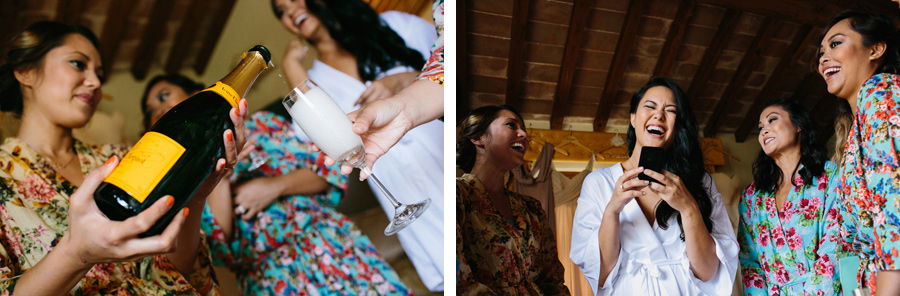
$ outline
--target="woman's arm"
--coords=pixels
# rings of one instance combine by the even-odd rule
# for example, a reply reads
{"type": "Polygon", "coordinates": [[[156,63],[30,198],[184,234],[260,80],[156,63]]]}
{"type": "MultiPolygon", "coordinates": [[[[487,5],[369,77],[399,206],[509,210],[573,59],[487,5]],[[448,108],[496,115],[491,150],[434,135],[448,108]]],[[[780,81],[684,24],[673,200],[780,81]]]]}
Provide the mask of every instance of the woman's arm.
{"type": "Polygon", "coordinates": [[[565,270],[559,259],[559,255],[558,251],[556,238],[548,220],[548,215],[545,213],[537,200],[533,200],[534,210],[538,213],[537,218],[538,224],[536,229],[541,229],[540,252],[539,250],[541,269],[541,274],[536,282],[541,289],[544,295],[569,295],[570,293],[565,284],[564,274],[565,270]]]}
{"type": "Polygon", "coordinates": [[[284,74],[290,89],[309,78],[307,70],[302,64],[306,60],[308,52],[308,47],[299,40],[295,39],[289,42],[285,52],[282,64],[284,74]]]}
{"type": "Polygon", "coordinates": [[[765,277],[760,265],[756,249],[758,245],[755,239],[755,225],[752,221],[753,200],[756,198],[752,191],[753,183],[743,193],[740,200],[738,212],[740,216],[738,230],[738,238],[740,247],[739,258],[739,262],[742,273],[742,284],[745,295],[768,295],[768,281],[765,277]]]}
{"type": "Polygon", "coordinates": [[[621,248],[620,239],[620,215],[626,205],[636,197],[645,195],[641,190],[649,182],[638,179],[637,175],[644,170],[641,168],[635,168],[624,173],[615,183],[610,201],[605,208],[598,234],[599,248],[601,262],[600,269],[600,275],[598,279],[598,290],[605,282],[617,264],[621,248]]]}
{"type": "Polygon", "coordinates": [[[667,171],[660,173],[648,170],[644,173],[654,179],[659,180],[663,183],[650,183],[650,189],[656,193],[674,209],[680,213],[685,236],[686,254],[690,262],[691,269],[695,276],[702,281],[708,281],[716,275],[719,264],[719,259],[716,255],[716,245],[710,233],[706,227],[696,201],[678,176],[667,171]]]}
{"type": "Polygon", "coordinates": [[[283,175],[268,177],[259,177],[237,184],[234,189],[235,196],[234,199],[235,204],[243,207],[247,211],[244,213],[240,213],[234,210],[232,215],[242,215],[241,218],[246,221],[250,220],[267,207],[280,196],[293,195],[313,195],[321,193],[329,188],[329,184],[309,168],[301,168],[283,175]]]}
{"type": "MultiPolygon", "coordinates": [[[[456,210],[456,235],[457,283],[457,295],[488,295],[495,294],[490,287],[477,281],[474,276],[473,267],[470,264],[466,255],[470,244],[466,243],[468,236],[477,234],[465,232],[461,224],[467,223],[466,219],[467,211],[462,196],[473,194],[471,191],[471,187],[460,184],[464,181],[457,181],[457,186],[456,191],[457,195],[456,210]]],[[[474,268],[477,269],[477,264],[474,268]]]]}

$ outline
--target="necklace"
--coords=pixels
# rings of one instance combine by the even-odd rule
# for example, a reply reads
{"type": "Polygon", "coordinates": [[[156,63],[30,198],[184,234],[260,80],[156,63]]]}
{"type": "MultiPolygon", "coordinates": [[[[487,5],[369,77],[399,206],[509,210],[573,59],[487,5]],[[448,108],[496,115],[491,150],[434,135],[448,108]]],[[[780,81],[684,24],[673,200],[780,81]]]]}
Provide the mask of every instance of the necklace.
{"type": "Polygon", "coordinates": [[[62,170],[63,169],[65,169],[68,165],[72,163],[72,161],[76,159],[77,157],[77,153],[71,157],[67,162],[63,164],[59,163],[48,157],[46,158],[50,159],[51,164],[55,167],[62,170]]]}

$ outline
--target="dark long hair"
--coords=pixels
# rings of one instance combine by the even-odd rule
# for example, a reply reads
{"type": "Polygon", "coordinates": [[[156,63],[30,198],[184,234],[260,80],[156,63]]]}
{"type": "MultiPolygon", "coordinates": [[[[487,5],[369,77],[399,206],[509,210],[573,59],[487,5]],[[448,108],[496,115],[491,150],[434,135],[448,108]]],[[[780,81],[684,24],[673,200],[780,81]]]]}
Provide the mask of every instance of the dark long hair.
{"type": "Polygon", "coordinates": [[[476,155],[476,148],[471,140],[479,138],[486,133],[490,125],[497,117],[499,112],[503,110],[507,110],[512,112],[522,121],[522,116],[512,107],[505,105],[500,106],[492,105],[477,108],[469,113],[464,119],[460,121],[457,127],[457,166],[466,173],[470,173],[475,163],[476,155]]]}
{"type": "MultiPolygon", "coordinates": [[[[42,69],[45,55],[51,50],[62,45],[69,34],[78,34],[88,39],[97,50],[102,58],[102,53],[98,38],[93,32],[83,26],[74,26],[52,21],[41,21],[32,24],[16,35],[5,45],[6,52],[3,58],[3,63],[0,67],[0,110],[13,113],[20,117],[23,109],[23,99],[19,83],[15,76],[14,71],[21,70],[42,69]]],[[[105,77],[99,76],[101,84],[105,77]]]]}
{"type": "MultiPolygon", "coordinates": [[[[663,169],[677,175],[682,181],[697,203],[707,230],[711,233],[714,225],[711,217],[713,206],[711,198],[703,184],[703,180],[706,174],[699,139],[699,128],[691,106],[684,92],[674,81],[663,77],[652,77],[647,83],[636,91],[630,100],[630,113],[635,114],[641,100],[647,91],[651,88],[659,86],[668,88],[673,94],[677,110],[674,130],[673,141],[665,151],[666,161],[663,169]]],[[[656,209],[656,219],[661,228],[667,229],[670,217],[675,214],[681,233],[681,239],[684,240],[684,230],[681,215],[666,202],[662,201],[656,209]]],[[[636,141],[636,135],[634,127],[629,125],[627,133],[627,141],[630,156],[633,152],[636,141]]]]}
{"type": "MultiPolygon", "coordinates": [[[[420,70],[425,62],[425,57],[419,52],[406,46],[403,39],[380,19],[378,14],[366,3],[360,0],[305,0],[309,11],[318,17],[326,28],[333,39],[345,50],[351,53],[356,59],[360,77],[365,81],[374,81],[378,73],[399,65],[409,66],[420,70]]],[[[277,17],[281,19],[281,15],[276,7],[275,0],[271,0],[272,9],[277,17]]]]}
{"type": "MultiPolygon", "coordinates": [[[[801,131],[797,134],[800,147],[800,162],[793,170],[792,175],[797,174],[801,177],[804,186],[810,186],[812,179],[825,173],[824,166],[827,159],[827,149],[823,138],[817,126],[813,121],[810,114],[803,105],[795,100],[783,98],[769,101],[763,109],[773,106],[778,106],[784,109],[789,115],[791,123],[801,131]],[[798,171],[802,163],[803,169],[798,171]]],[[[769,194],[774,193],[781,184],[783,177],[782,171],[771,157],[766,154],[761,148],[759,153],[753,165],[753,173],[756,190],[769,194]]],[[[791,182],[795,186],[800,184],[795,184],[792,176],[791,182]]]]}
{"type": "MultiPolygon", "coordinates": [[[[900,35],[892,19],[885,15],[849,10],[840,13],[833,17],[824,28],[818,40],[821,41],[832,27],[839,22],[845,19],[849,19],[851,28],[862,36],[862,42],[864,46],[871,46],[879,42],[885,42],[886,46],[882,61],[876,69],[876,73],[885,73],[900,74],[900,35]]],[[[815,62],[812,63],[813,71],[817,71],[817,66],[819,62],[819,55],[817,53],[815,62]]]]}
{"type": "Polygon", "coordinates": [[[147,114],[147,104],[146,104],[149,92],[157,83],[164,81],[179,87],[189,96],[194,92],[203,90],[205,88],[203,84],[197,82],[185,76],[178,74],[166,74],[164,75],[158,75],[149,80],[144,91],[140,101],[142,117],[142,125],[145,131],[149,130],[151,126],[150,121],[152,117],[147,114]]]}

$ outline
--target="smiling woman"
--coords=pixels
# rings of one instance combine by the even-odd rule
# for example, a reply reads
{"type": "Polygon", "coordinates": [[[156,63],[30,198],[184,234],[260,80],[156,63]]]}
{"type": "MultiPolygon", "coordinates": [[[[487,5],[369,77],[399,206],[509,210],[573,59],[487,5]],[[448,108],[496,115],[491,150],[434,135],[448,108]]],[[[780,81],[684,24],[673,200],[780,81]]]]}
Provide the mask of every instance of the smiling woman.
{"type": "Polygon", "coordinates": [[[683,295],[730,295],[737,266],[738,246],[720,195],[709,175],[704,171],[697,126],[690,104],[678,85],[668,78],[654,77],[632,95],[630,106],[630,124],[627,136],[630,158],[618,165],[594,171],[585,178],[575,212],[570,259],[581,268],[595,295],[668,295],[672,293],[683,295]],[[666,161],[661,172],[656,172],[638,166],[642,147],[663,147],[666,161]],[[655,183],[638,179],[640,172],[661,182],[655,183]]]}
{"type": "Polygon", "coordinates": [[[555,237],[540,202],[533,198],[510,191],[503,186],[504,175],[524,162],[523,158],[528,145],[521,115],[509,106],[485,106],[474,110],[458,125],[457,164],[466,174],[457,179],[456,254],[458,262],[457,293],[461,295],[472,295],[486,293],[504,295],[526,294],[535,295],[568,295],[569,291],[563,283],[563,267],[558,259],[555,237]]]}
{"type": "Polygon", "coordinates": [[[816,70],[824,79],[829,93],[846,100],[852,108],[851,126],[848,135],[835,135],[847,138],[836,179],[839,197],[844,202],[842,226],[845,232],[843,249],[852,251],[850,255],[861,258],[856,277],[861,287],[866,287],[879,295],[900,295],[900,264],[897,255],[900,250],[900,237],[883,234],[900,232],[900,225],[886,221],[893,221],[900,213],[900,205],[895,202],[900,196],[900,183],[896,182],[900,170],[900,77],[897,73],[900,68],[900,35],[892,19],[886,16],[854,11],[846,11],[835,16],[825,28],[820,44],[816,70]]]}

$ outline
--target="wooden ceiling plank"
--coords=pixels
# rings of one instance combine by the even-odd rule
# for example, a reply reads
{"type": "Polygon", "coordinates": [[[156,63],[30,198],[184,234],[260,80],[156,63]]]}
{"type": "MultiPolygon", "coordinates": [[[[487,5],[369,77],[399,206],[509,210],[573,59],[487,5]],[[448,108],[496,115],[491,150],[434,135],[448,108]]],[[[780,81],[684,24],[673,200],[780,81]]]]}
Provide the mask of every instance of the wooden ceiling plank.
{"type": "Polygon", "coordinates": [[[458,82],[457,87],[457,122],[469,113],[472,105],[469,99],[469,91],[467,81],[467,77],[469,73],[468,63],[467,20],[467,4],[469,0],[461,0],[457,2],[457,27],[458,57],[457,61],[458,73],[457,78],[458,82]]]}
{"type": "Polygon", "coordinates": [[[749,76],[756,67],[758,63],[762,48],[761,44],[766,41],[770,40],[776,29],[771,18],[766,18],[761,25],[755,37],[748,48],[724,92],[717,103],[714,111],[709,118],[704,129],[704,137],[715,137],[721,123],[721,119],[729,108],[731,102],[736,101],[738,93],[743,87],[749,76]]]}
{"type": "Polygon", "coordinates": [[[165,68],[166,73],[174,74],[180,71],[187,56],[187,53],[190,48],[191,44],[195,39],[196,33],[200,24],[202,23],[200,19],[195,19],[203,16],[204,9],[209,6],[206,0],[193,0],[189,6],[188,10],[182,21],[183,26],[180,27],[173,43],[168,53],[165,68]]]}
{"type": "Polygon", "coordinates": [[[168,22],[176,0],[160,0],[155,2],[148,19],[149,21],[145,24],[142,37],[133,60],[131,71],[134,77],[138,80],[143,80],[148,73],[156,52],[158,45],[163,39],[167,23],[168,22]]]}
{"type": "Polygon", "coordinates": [[[114,65],[119,47],[126,31],[127,20],[129,20],[136,1],[111,1],[107,12],[105,21],[100,36],[103,53],[105,60],[106,69],[111,70],[114,65]]]}
{"type": "Polygon", "coordinates": [[[835,15],[840,12],[851,8],[875,13],[888,14],[895,18],[900,16],[900,12],[895,4],[885,1],[856,1],[834,0],[818,1],[796,0],[761,1],[731,0],[695,0],[699,3],[722,7],[790,21],[806,25],[823,26],[835,15]]]}
{"type": "Polygon", "coordinates": [[[691,0],[682,0],[677,12],[670,27],[666,41],[662,49],[660,57],[653,71],[653,76],[660,76],[668,73],[683,41],[687,26],[692,18],[694,12],[695,2],[691,0]]]}
{"type": "Polygon", "coordinates": [[[608,121],[612,108],[616,102],[616,95],[618,92],[623,78],[629,55],[632,51],[641,21],[649,5],[649,0],[635,0],[630,3],[625,18],[625,22],[619,36],[611,65],[609,69],[603,91],[593,124],[593,129],[597,130],[608,121]]]}
{"type": "MultiPolygon", "coordinates": [[[[752,129],[758,125],[758,116],[751,116],[754,114],[759,114],[762,110],[763,105],[772,98],[787,74],[787,70],[797,63],[797,58],[781,59],[773,72],[767,80],[765,85],[749,109],[748,114],[735,132],[735,141],[742,144],[746,139],[752,129]]],[[[792,56],[798,56],[802,51],[804,46],[808,45],[810,40],[818,35],[817,30],[813,30],[813,26],[803,25],[798,31],[794,40],[786,52],[792,54],[792,56]]]]}
{"type": "Polygon", "coordinates": [[[9,43],[13,36],[23,30],[26,26],[22,12],[25,8],[26,4],[25,1],[0,1],[0,45],[5,46],[9,43]]]}
{"type": "Polygon", "coordinates": [[[57,7],[56,17],[56,21],[67,24],[74,25],[78,25],[82,13],[84,9],[84,0],[59,0],[57,7]]]}
{"type": "Polygon", "coordinates": [[[207,66],[218,41],[227,22],[236,0],[223,0],[219,2],[219,6],[215,14],[207,32],[206,32],[200,36],[205,36],[201,47],[196,54],[193,67],[196,73],[201,75],[204,73],[207,66]]]}
{"type": "Polygon", "coordinates": [[[550,119],[551,129],[562,129],[562,125],[568,103],[570,99],[572,85],[574,80],[574,74],[588,18],[591,8],[592,1],[584,0],[574,0],[570,21],[568,28],[565,46],[561,63],[558,81],[554,95],[554,100],[550,119]]]}
{"type": "Polygon", "coordinates": [[[687,92],[691,105],[695,107],[698,106],[697,99],[702,88],[708,81],[710,76],[715,68],[722,53],[736,26],[741,14],[739,11],[728,9],[725,13],[723,17],[716,33],[711,43],[706,50],[696,73],[687,92]]]}
{"type": "Polygon", "coordinates": [[[517,109],[522,110],[521,97],[523,59],[525,48],[525,39],[530,1],[524,0],[514,1],[511,25],[510,30],[509,56],[507,60],[507,64],[506,97],[505,104],[512,106],[517,109]]]}

